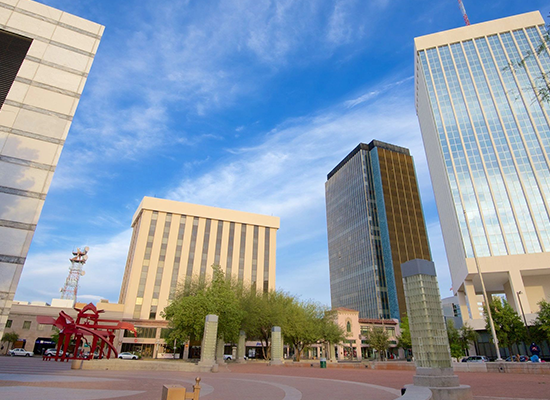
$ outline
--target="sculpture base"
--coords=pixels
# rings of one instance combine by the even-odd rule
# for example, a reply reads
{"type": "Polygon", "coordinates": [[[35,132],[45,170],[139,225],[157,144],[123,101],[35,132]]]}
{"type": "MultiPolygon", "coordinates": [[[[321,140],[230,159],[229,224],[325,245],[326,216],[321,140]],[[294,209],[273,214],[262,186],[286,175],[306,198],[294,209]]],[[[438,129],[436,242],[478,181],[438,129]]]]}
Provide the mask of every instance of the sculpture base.
{"type": "Polygon", "coordinates": [[[454,373],[452,368],[417,368],[417,373],[413,378],[414,386],[423,387],[428,387],[431,391],[433,396],[432,400],[472,400],[473,398],[470,386],[466,385],[460,385],[458,377],[454,373]]]}

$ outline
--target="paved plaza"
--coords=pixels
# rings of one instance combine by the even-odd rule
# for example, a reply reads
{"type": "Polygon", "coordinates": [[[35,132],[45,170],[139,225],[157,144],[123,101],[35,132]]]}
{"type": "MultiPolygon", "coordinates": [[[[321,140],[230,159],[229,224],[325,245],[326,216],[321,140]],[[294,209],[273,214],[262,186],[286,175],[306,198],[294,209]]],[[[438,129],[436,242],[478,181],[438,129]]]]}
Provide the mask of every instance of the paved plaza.
{"type": "MultiPolygon", "coordinates": [[[[270,367],[263,363],[252,362],[245,365],[231,364],[221,367],[219,373],[201,373],[201,397],[210,400],[233,400],[254,399],[277,400],[323,399],[370,400],[391,400],[399,397],[401,386],[412,382],[413,371],[388,371],[361,369],[332,369],[281,367],[270,367]]],[[[0,399],[41,400],[88,400],[111,399],[160,400],[163,384],[180,384],[191,390],[197,373],[146,371],[87,371],[70,369],[70,363],[43,361],[39,358],[20,358],[0,357],[0,399]]],[[[471,385],[475,400],[546,399],[550,399],[550,375],[503,374],[489,373],[459,373],[461,383],[471,385]]]]}

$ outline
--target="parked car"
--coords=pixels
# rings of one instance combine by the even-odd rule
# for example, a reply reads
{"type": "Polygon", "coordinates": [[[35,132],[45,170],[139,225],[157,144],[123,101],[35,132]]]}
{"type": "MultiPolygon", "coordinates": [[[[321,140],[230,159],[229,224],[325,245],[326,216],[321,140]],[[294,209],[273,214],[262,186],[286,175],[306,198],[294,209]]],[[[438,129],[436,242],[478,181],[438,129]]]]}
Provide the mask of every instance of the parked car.
{"type": "Polygon", "coordinates": [[[224,355],[223,357],[224,361],[229,361],[227,360],[231,361],[232,360],[232,356],[230,355],[224,355]]]}
{"type": "MultiPolygon", "coordinates": [[[[51,349],[47,349],[44,353],[45,356],[48,356],[55,357],[57,353],[57,349],[55,348],[49,348],[51,349]]],[[[70,352],[66,352],[65,357],[69,357],[70,356],[70,352]]],[[[62,350],[61,352],[60,350],[59,357],[61,357],[63,353],[62,350]]]]}
{"type": "Polygon", "coordinates": [[[486,356],[470,356],[462,359],[462,362],[488,362],[488,360],[486,356]]]}
{"type": "Polygon", "coordinates": [[[138,356],[129,352],[121,352],[123,353],[119,353],[118,358],[121,359],[126,359],[137,360],[138,358],[138,356]]]}
{"type": "Polygon", "coordinates": [[[33,357],[34,355],[35,354],[31,351],[27,351],[21,348],[14,348],[16,349],[9,350],[8,354],[13,357],[14,356],[20,356],[33,357]]]}

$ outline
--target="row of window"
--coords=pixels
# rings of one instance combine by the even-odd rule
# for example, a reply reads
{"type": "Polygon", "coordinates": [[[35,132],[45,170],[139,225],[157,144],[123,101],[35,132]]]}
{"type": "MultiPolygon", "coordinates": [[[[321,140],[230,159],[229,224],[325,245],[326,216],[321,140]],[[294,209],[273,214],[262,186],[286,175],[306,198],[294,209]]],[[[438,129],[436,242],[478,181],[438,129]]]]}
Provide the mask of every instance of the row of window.
{"type": "MultiPolygon", "coordinates": [[[[32,322],[33,321],[23,321],[23,325],[22,323],[21,329],[25,330],[29,330],[31,328],[32,322]]],[[[5,325],[6,330],[8,328],[17,329],[17,327],[13,325],[13,320],[8,319],[5,325]]],[[[42,324],[38,324],[37,327],[37,331],[41,331],[45,330],[47,325],[42,324]]],[[[53,331],[57,329],[52,325],[51,324],[51,330],[53,331]]]]}

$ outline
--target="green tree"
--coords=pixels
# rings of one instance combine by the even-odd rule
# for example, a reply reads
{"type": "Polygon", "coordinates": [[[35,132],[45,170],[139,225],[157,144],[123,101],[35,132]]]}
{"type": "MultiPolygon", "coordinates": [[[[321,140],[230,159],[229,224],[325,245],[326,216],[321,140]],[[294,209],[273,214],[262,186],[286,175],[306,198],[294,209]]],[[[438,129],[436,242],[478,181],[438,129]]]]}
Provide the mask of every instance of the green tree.
{"type": "Polygon", "coordinates": [[[6,342],[8,343],[8,347],[6,351],[6,354],[17,340],[18,342],[18,335],[14,332],[5,332],[3,335],[1,340],[3,343],[6,342]]]}
{"type": "MultiPolygon", "coordinates": [[[[490,308],[495,328],[496,333],[500,346],[508,348],[510,354],[513,354],[512,349],[513,345],[525,340],[525,327],[519,316],[506,300],[494,297],[490,303],[490,308]]],[[[490,328],[487,312],[485,312],[486,328],[489,332],[490,328]]]]}
{"type": "Polygon", "coordinates": [[[384,328],[380,327],[375,327],[371,330],[367,331],[363,334],[367,343],[368,344],[379,353],[380,360],[382,361],[386,350],[389,348],[389,334],[384,328]]]}
{"type": "Polygon", "coordinates": [[[466,323],[459,329],[461,346],[463,351],[463,355],[467,355],[467,352],[472,344],[476,341],[479,335],[475,330],[466,323]]]}
{"type": "Polygon", "coordinates": [[[397,338],[398,342],[398,346],[405,351],[407,358],[411,352],[412,354],[412,343],[409,323],[408,316],[404,315],[401,319],[400,326],[400,334],[397,338]]]}
{"type": "Polygon", "coordinates": [[[326,310],[322,319],[320,322],[320,334],[321,338],[320,341],[325,344],[325,347],[327,354],[330,350],[329,346],[342,342],[345,338],[345,334],[343,328],[337,324],[336,319],[336,312],[331,310],[326,310]]]}
{"type": "Polygon", "coordinates": [[[454,321],[450,319],[446,320],[447,332],[449,344],[450,348],[451,356],[455,358],[460,358],[464,355],[463,350],[463,346],[459,330],[454,326],[454,321]]]}
{"type": "Polygon", "coordinates": [[[226,279],[219,266],[212,265],[213,272],[212,281],[207,283],[202,279],[196,279],[186,283],[183,287],[179,288],[175,298],[164,310],[162,315],[169,323],[168,342],[182,342],[192,339],[199,339],[203,336],[205,316],[213,313],[219,317],[218,332],[218,337],[222,338],[227,342],[237,342],[244,314],[237,296],[238,289],[232,281],[226,279]]]}
{"type": "Polygon", "coordinates": [[[315,303],[311,302],[304,302],[294,301],[287,310],[288,318],[283,333],[285,341],[294,346],[296,361],[300,361],[303,350],[312,344],[322,339],[322,331],[321,327],[324,319],[324,309],[315,303]]]}
{"type": "Polygon", "coordinates": [[[550,303],[543,299],[538,304],[540,308],[539,312],[537,313],[537,317],[534,324],[533,331],[534,340],[540,343],[545,340],[550,341],[550,303]]]}
{"type": "Polygon", "coordinates": [[[262,354],[265,359],[270,358],[271,335],[271,331],[274,326],[280,326],[284,335],[289,315],[288,311],[296,300],[294,297],[283,291],[271,291],[267,293],[259,293],[254,290],[243,290],[240,293],[241,305],[244,315],[241,329],[245,331],[248,338],[257,339],[262,343],[262,354]]]}

